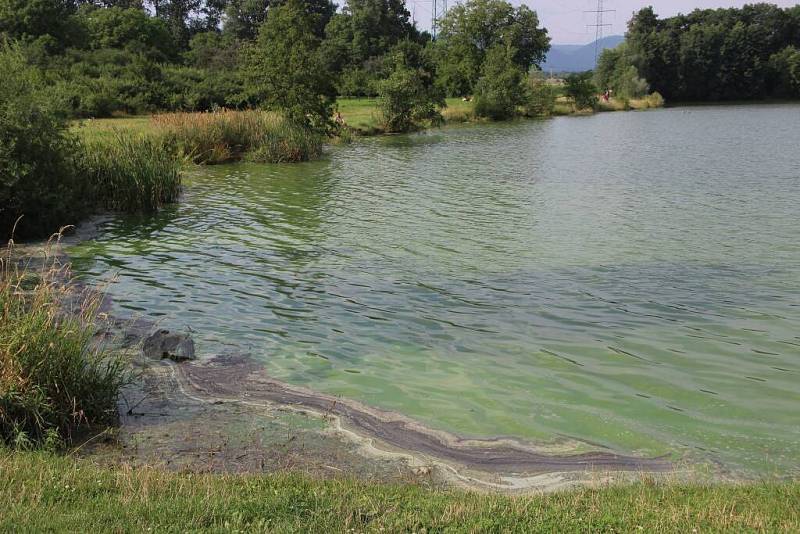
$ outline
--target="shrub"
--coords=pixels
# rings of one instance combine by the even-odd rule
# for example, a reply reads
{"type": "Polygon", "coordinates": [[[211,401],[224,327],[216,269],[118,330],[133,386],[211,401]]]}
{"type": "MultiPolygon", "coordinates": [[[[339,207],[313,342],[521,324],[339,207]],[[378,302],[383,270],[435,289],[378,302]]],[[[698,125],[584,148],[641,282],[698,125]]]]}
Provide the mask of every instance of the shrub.
{"type": "Polygon", "coordinates": [[[482,76],[477,83],[475,95],[475,111],[476,115],[494,120],[501,120],[510,118],[516,115],[518,106],[522,105],[525,99],[526,91],[524,80],[525,76],[523,72],[513,61],[514,50],[501,45],[494,47],[488,51],[482,69],[482,76]]]}
{"type": "Polygon", "coordinates": [[[65,313],[64,306],[71,292],[61,281],[65,275],[64,269],[49,263],[35,276],[18,270],[9,250],[7,257],[0,261],[0,443],[16,448],[71,441],[77,431],[95,426],[114,422],[117,415],[116,404],[120,388],[127,379],[122,360],[94,347],[92,342],[95,302],[90,298],[82,300],[73,313],[65,313]]]}
{"type": "Polygon", "coordinates": [[[614,79],[611,87],[618,97],[625,99],[639,98],[647,95],[649,89],[649,85],[644,79],[640,78],[636,67],[631,64],[620,70],[614,79]]]}
{"type": "Polygon", "coordinates": [[[593,109],[597,108],[597,90],[592,81],[592,71],[587,72],[572,74],[566,77],[565,95],[573,101],[576,110],[593,109]]]}
{"type": "Polygon", "coordinates": [[[527,86],[527,90],[523,106],[524,110],[524,115],[528,117],[546,117],[552,115],[554,111],[556,99],[556,89],[539,76],[532,75],[528,77],[527,86]]]}
{"type": "Polygon", "coordinates": [[[243,105],[242,96],[242,85],[239,77],[235,74],[224,73],[201,68],[187,67],[168,67],[163,70],[164,80],[167,96],[165,107],[169,110],[176,111],[209,111],[226,107],[239,107],[243,105]]]}
{"type": "Polygon", "coordinates": [[[34,68],[27,65],[21,52],[17,48],[0,43],[0,168],[0,241],[10,236],[10,231],[18,217],[25,215],[17,229],[19,236],[26,237],[49,232],[64,224],[74,223],[86,208],[84,200],[85,186],[78,173],[80,148],[76,140],[68,134],[62,110],[44,90],[45,85],[40,73],[34,68]]]}

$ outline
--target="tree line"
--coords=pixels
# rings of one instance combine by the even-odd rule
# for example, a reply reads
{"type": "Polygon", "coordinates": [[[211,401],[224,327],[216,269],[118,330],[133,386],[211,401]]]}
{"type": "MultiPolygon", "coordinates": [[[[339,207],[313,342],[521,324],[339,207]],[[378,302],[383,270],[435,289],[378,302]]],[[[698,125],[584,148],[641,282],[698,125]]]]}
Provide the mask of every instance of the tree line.
{"type": "Polygon", "coordinates": [[[415,26],[403,0],[347,0],[340,10],[329,0],[0,0],[0,34],[20,47],[29,63],[39,68],[73,117],[102,117],[117,113],[139,113],[169,110],[202,111],[221,107],[278,109],[313,126],[329,119],[336,96],[378,96],[391,113],[389,130],[405,130],[416,121],[435,118],[446,96],[481,95],[486,115],[507,116],[530,97],[527,74],[543,60],[551,42],[534,11],[525,6],[515,7],[504,0],[470,0],[453,8],[443,20],[437,40],[415,26]]]}
{"type": "Polygon", "coordinates": [[[640,10],[629,22],[625,43],[616,49],[604,51],[595,73],[596,83],[601,87],[610,87],[619,93],[632,95],[651,89],[660,92],[668,101],[713,101],[800,97],[800,6],[783,9],[771,4],[759,3],[740,8],[696,10],[686,15],[660,19],[651,7],[640,10]]]}

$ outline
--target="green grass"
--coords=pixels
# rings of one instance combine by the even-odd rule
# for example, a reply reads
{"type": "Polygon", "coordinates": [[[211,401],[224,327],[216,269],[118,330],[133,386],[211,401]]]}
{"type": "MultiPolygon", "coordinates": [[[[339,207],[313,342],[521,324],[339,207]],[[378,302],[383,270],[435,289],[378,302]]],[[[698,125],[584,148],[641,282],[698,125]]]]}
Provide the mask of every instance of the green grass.
{"type": "MultiPolygon", "coordinates": [[[[357,130],[363,134],[371,134],[380,133],[377,98],[339,98],[337,102],[338,109],[347,125],[357,130]]],[[[473,119],[473,102],[465,102],[460,98],[446,98],[447,107],[442,110],[446,122],[465,122],[473,119]]]]}
{"type": "Polygon", "coordinates": [[[776,483],[710,487],[648,483],[573,490],[545,495],[514,497],[428,489],[413,485],[386,485],[342,479],[321,481],[291,474],[263,475],[216,475],[174,474],[147,468],[102,468],[86,460],[75,460],[43,453],[0,453],[0,531],[195,532],[528,532],[797,532],[800,528],[800,483],[776,483]]]}
{"type": "Polygon", "coordinates": [[[337,102],[338,109],[347,125],[361,131],[372,131],[378,129],[377,104],[377,99],[371,98],[339,98],[337,102]]]}
{"type": "Polygon", "coordinates": [[[133,133],[148,133],[152,131],[151,115],[135,116],[122,118],[92,119],[74,121],[71,126],[71,131],[79,134],[86,141],[93,141],[114,138],[117,133],[121,131],[133,133]]]}

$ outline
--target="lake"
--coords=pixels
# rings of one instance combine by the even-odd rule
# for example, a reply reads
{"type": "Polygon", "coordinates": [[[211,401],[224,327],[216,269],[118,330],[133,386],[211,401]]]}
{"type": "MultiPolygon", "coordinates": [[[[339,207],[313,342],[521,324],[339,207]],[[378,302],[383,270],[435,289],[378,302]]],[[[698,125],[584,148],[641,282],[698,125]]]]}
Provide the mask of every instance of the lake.
{"type": "Polygon", "coordinates": [[[283,380],[404,413],[432,426],[468,436],[513,436],[546,442],[572,437],[624,453],[666,455],[744,477],[796,473],[800,457],[800,105],[694,107],[449,128],[413,135],[360,140],[349,146],[331,148],[323,161],[293,165],[231,165],[191,170],[181,202],[153,216],[118,216],[102,224],[99,237],[69,249],[77,274],[91,280],[117,279],[109,290],[119,310],[160,321],[165,327],[194,330],[200,356],[243,350],[262,360],[269,373],[283,380]]]}

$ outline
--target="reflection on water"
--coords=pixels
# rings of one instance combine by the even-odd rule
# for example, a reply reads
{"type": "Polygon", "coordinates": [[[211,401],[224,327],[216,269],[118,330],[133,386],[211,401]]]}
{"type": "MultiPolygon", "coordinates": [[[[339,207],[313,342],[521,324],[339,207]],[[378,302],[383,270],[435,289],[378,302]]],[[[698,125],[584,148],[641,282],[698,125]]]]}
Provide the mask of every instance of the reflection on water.
{"type": "Polygon", "coordinates": [[[651,454],[676,451],[685,457],[718,460],[733,469],[759,474],[793,470],[800,459],[800,247],[797,231],[800,201],[800,106],[756,106],[682,109],[451,129],[420,135],[369,140],[333,150],[326,161],[290,166],[235,165],[198,170],[188,179],[184,202],[153,217],[112,219],[98,239],[72,249],[76,270],[93,279],[118,274],[112,293],[119,307],[196,330],[201,352],[235,349],[253,352],[276,377],[409,414],[437,426],[470,435],[513,435],[546,440],[569,435],[624,451],[651,454]]]}

